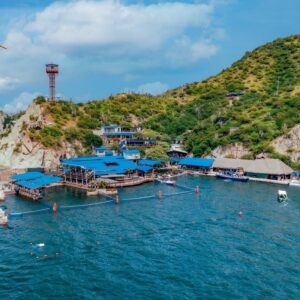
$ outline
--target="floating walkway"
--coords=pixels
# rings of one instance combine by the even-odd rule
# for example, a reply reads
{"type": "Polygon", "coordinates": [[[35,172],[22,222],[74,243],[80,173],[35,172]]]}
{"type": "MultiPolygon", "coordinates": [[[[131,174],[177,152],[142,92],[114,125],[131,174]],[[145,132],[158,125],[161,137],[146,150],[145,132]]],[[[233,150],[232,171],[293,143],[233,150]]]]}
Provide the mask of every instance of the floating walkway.
{"type": "MultiPolygon", "coordinates": [[[[104,196],[109,200],[91,203],[87,204],[83,204],[67,205],[57,206],[55,202],[53,208],[47,206],[45,203],[42,202],[40,203],[48,207],[42,209],[30,211],[19,212],[15,212],[8,214],[9,218],[15,217],[19,217],[29,215],[42,213],[49,212],[53,212],[55,213],[61,210],[70,209],[76,209],[93,207],[105,204],[114,203],[119,204],[119,202],[133,201],[144,200],[157,199],[157,197],[160,201],[163,197],[172,197],[181,195],[186,194],[197,193],[199,192],[199,188],[194,189],[186,186],[180,185],[173,186],[184,190],[180,192],[168,193],[163,194],[160,190],[157,194],[150,195],[148,196],[119,199],[118,195],[114,198],[110,196],[104,196]]],[[[160,183],[163,184],[165,183],[160,183]]]]}

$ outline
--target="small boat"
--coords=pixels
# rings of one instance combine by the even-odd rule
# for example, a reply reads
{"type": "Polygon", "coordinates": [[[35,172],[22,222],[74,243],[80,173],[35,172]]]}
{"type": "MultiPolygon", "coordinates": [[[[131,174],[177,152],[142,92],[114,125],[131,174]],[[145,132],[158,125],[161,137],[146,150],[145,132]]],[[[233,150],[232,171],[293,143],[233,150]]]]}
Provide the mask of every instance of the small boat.
{"type": "Polygon", "coordinates": [[[165,180],[161,182],[169,185],[175,185],[176,183],[176,181],[172,180],[165,180]]]}
{"type": "Polygon", "coordinates": [[[278,202],[284,202],[288,201],[288,197],[286,191],[280,190],[278,190],[277,197],[278,202]]]}
{"type": "Polygon", "coordinates": [[[169,185],[176,185],[176,181],[172,180],[166,180],[158,178],[155,180],[160,183],[163,183],[169,185]]]}
{"type": "Polygon", "coordinates": [[[0,225],[6,225],[8,222],[8,218],[6,214],[5,215],[5,210],[2,208],[0,208],[0,225]]]}
{"type": "Polygon", "coordinates": [[[234,181],[247,182],[249,179],[249,177],[236,174],[232,174],[232,175],[220,173],[216,173],[216,178],[222,179],[225,180],[230,180],[234,181]]]}
{"type": "Polygon", "coordinates": [[[300,181],[296,179],[292,179],[289,184],[291,186],[300,187],[300,181]]]}

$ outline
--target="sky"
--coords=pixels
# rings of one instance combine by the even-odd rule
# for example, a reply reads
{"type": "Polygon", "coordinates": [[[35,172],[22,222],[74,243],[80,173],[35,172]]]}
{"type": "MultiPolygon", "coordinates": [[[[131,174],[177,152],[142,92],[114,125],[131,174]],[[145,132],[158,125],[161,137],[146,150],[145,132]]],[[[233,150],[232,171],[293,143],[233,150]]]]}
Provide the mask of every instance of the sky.
{"type": "Polygon", "coordinates": [[[15,113],[26,108],[33,98],[39,95],[49,96],[48,80],[45,70],[45,63],[59,63],[60,71],[56,83],[57,96],[79,102],[105,98],[116,93],[128,92],[149,93],[155,95],[187,83],[203,80],[211,75],[215,75],[243,56],[244,53],[277,38],[300,33],[300,25],[299,18],[300,0],[197,0],[193,1],[135,0],[73,0],[69,1],[33,0],[0,0],[0,43],[9,49],[0,49],[0,109],[8,113],[15,113]]]}

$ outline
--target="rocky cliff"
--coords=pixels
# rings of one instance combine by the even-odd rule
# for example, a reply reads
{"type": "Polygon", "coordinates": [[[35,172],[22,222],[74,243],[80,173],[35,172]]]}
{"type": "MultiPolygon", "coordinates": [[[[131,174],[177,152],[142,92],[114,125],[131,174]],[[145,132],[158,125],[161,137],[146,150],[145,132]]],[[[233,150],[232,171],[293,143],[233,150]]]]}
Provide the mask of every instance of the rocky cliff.
{"type": "Polygon", "coordinates": [[[33,141],[28,134],[28,128],[36,128],[39,126],[44,126],[51,125],[44,116],[41,106],[33,102],[22,116],[13,122],[10,127],[4,132],[0,141],[0,165],[6,167],[19,168],[45,167],[49,168],[57,166],[59,159],[63,156],[72,156],[76,154],[68,142],[63,142],[59,149],[55,149],[46,147],[39,141],[33,141]]]}
{"type": "Polygon", "coordinates": [[[300,160],[300,125],[297,125],[291,130],[286,134],[276,139],[272,142],[272,145],[277,153],[281,153],[280,154],[289,156],[293,162],[299,162],[300,160]]]}
{"type": "Polygon", "coordinates": [[[0,136],[3,132],[4,128],[5,114],[4,113],[0,111],[0,136]]]}

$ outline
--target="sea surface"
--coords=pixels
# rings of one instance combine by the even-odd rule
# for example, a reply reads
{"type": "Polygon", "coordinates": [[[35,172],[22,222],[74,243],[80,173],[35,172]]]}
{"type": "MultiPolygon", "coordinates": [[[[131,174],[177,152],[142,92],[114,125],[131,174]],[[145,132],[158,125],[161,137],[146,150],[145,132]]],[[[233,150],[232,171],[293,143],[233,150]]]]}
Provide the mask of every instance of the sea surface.
{"type": "Polygon", "coordinates": [[[104,201],[101,205],[59,210],[56,215],[49,211],[10,218],[9,228],[0,227],[0,299],[134,299],[300,299],[300,189],[272,184],[228,182],[208,177],[182,177],[177,179],[178,184],[191,187],[200,186],[200,196],[194,193],[175,195],[167,197],[163,194],[182,192],[184,189],[154,183],[132,188],[120,190],[120,205],[100,197],[88,198],[80,191],[70,189],[56,188],[47,191],[46,197],[39,203],[33,203],[13,195],[8,196],[5,204],[10,212],[23,212],[47,208],[56,201],[59,206],[86,204],[104,201]],[[276,196],[278,189],[286,189],[290,199],[287,205],[277,203],[276,196]],[[162,190],[163,198],[124,200],[156,194],[162,190]]]}

